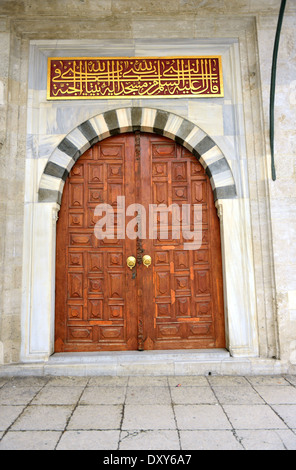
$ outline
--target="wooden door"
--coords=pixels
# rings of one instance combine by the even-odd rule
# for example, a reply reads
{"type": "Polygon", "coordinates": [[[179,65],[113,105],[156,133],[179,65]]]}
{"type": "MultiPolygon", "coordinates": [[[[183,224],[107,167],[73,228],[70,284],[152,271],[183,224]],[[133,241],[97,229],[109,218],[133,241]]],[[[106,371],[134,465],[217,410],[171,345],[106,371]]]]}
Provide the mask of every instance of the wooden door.
{"type": "Polygon", "coordinates": [[[148,211],[148,204],[162,205],[169,207],[175,205],[180,208],[179,215],[174,219],[169,215],[168,238],[166,233],[161,233],[160,214],[157,218],[157,234],[143,241],[143,253],[151,255],[152,261],[151,267],[142,267],[143,297],[143,309],[139,313],[143,320],[144,340],[144,349],[192,349],[225,347],[222,267],[220,241],[220,227],[210,182],[202,166],[192,154],[183,147],[166,138],[146,134],[141,137],[141,162],[142,202],[148,211]],[[176,222],[181,221],[186,229],[194,230],[194,204],[201,208],[196,213],[196,227],[202,231],[200,248],[195,250],[190,248],[190,240],[184,238],[182,229],[179,238],[175,239],[173,235],[176,222]],[[190,205],[190,220],[182,218],[182,204],[190,205]],[[184,250],[184,242],[188,248],[184,250]]]}
{"type": "Polygon", "coordinates": [[[126,265],[126,258],[134,253],[135,241],[127,239],[107,238],[100,240],[95,235],[94,230],[99,218],[95,216],[95,209],[97,205],[104,203],[110,204],[115,213],[115,225],[117,221],[117,197],[125,195],[127,205],[135,203],[135,141],[133,135],[114,137],[94,146],[83,155],[74,166],[65,184],[57,228],[56,307],[56,338],[55,345],[56,351],[137,350],[137,295],[136,280],[126,265]]]}
{"type": "MultiPolygon", "coordinates": [[[[95,145],[80,158],[73,168],[66,182],[57,227],[56,300],[56,314],[55,351],[100,351],[119,350],[216,348],[225,346],[221,257],[219,225],[209,179],[195,157],[182,147],[166,138],[147,134],[125,134],[107,139],[95,145]],[[149,204],[176,204],[181,207],[184,203],[202,205],[202,226],[203,240],[200,250],[183,250],[184,239],[173,240],[170,225],[168,239],[163,239],[159,232],[154,239],[149,238],[149,204]],[[117,206],[118,196],[125,196],[125,208],[136,203],[142,205],[146,211],[146,235],[141,224],[136,226],[138,232],[142,232],[142,237],[116,237],[120,214],[117,206]],[[115,214],[115,238],[98,239],[93,231],[99,218],[94,215],[96,206],[103,203],[110,204],[115,214]],[[137,266],[131,270],[126,266],[127,256],[134,256],[137,260],[137,266]],[[152,263],[148,268],[143,265],[142,259],[145,254],[151,255],[152,263]]],[[[131,214],[125,218],[124,227],[134,218],[131,214]]]]}

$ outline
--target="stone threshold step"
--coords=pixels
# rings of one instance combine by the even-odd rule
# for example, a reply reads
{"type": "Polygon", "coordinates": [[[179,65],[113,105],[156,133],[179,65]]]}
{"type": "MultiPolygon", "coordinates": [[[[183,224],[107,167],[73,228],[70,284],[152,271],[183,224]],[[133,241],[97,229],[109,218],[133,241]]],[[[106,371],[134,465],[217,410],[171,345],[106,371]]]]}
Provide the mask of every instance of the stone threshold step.
{"type": "Polygon", "coordinates": [[[225,349],[215,349],[211,350],[194,350],[150,351],[129,351],[78,353],[56,353],[50,357],[48,363],[49,365],[66,363],[71,364],[75,363],[79,364],[94,363],[100,364],[105,363],[134,362],[132,363],[142,362],[146,363],[153,362],[161,363],[162,362],[191,361],[221,360],[230,358],[229,352],[225,349]]]}
{"type": "Polygon", "coordinates": [[[79,353],[61,353],[52,355],[48,361],[5,365],[0,366],[0,376],[110,376],[164,376],[229,375],[278,375],[288,373],[288,364],[282,361],[257,357],[231,357],[228,351],[224,349],[214,350],[161,351],[141,352],[79,353]]]}

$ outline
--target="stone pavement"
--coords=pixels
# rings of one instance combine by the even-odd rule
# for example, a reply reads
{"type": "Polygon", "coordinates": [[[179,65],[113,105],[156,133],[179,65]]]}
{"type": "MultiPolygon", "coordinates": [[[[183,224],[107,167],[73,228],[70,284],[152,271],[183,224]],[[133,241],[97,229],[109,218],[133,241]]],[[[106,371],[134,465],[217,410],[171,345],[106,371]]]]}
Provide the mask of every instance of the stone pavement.
{"type": "Polygon", "coordinates": [[[0,377],[0,450],[149,450],[285,450],[296,450],[296,376],[202,376],[116,377],[102,376],[95,377],[0,377]]]}

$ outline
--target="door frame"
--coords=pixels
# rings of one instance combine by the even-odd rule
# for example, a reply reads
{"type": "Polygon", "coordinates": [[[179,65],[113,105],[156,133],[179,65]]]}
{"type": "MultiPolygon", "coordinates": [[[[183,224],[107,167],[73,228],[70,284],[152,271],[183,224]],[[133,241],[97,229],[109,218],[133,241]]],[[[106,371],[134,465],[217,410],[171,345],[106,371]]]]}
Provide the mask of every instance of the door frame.
{"type": "Polygon", "coordinates": [[[24,246],[24,257],[23,292],[21,360],[25,362],[47,361],[54,349],[55,281],[56,223],[60,206],[64,183],[72,167],[82,154],[95,143],[115,134],[138,131],[163,135],[186,147],[201,163],[210,179],[216,206],[220,220],[225,312],[225,325],[227,349],[233,357],[254,357],[259,356],[256,302],[251,235],[250,208],[247,200],[237,196],[235,180],[229,162],[211,137],[195,124],[173,113],[157,109],[140,107],[113,109],[97,115],[79,125],[65,137],[51,155],[41,175],[35,203],[25,206],[24,246]]]}

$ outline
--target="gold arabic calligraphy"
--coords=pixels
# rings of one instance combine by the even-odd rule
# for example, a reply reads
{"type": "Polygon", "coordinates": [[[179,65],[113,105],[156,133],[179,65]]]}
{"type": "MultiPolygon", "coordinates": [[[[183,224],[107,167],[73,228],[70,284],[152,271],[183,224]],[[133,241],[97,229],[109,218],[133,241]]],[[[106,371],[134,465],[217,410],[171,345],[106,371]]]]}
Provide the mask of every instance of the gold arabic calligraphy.
{"type": "Polygon", "coordinates": [[[167,97],[182,96],[223,96],[223,85],[221,59],[218,55],[217,57],[173,58],[97,58],[68,59],[54,58],[49,59],[48,86],[48,99],[89,99],[125,97],[142,97],[163,96],[167,97]]]}

